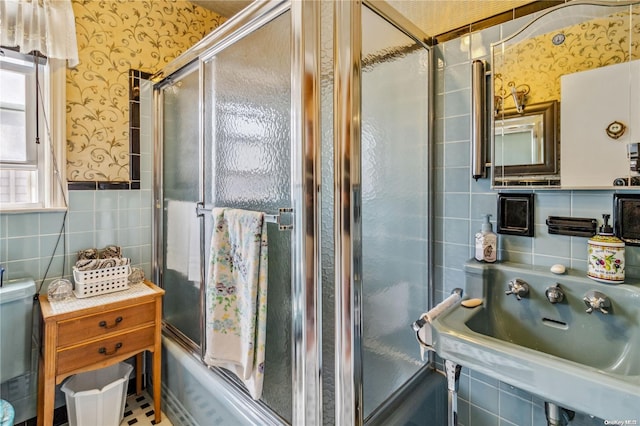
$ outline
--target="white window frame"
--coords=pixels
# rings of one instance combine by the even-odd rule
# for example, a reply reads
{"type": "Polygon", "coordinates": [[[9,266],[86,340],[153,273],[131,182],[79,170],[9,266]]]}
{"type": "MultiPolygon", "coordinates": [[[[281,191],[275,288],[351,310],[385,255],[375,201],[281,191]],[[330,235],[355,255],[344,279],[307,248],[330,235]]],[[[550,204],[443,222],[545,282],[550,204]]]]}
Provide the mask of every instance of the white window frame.
{"type": "MultiPolygon", "coordinates": [[[[64,60],[48,58],[45,66],[40,68],[40,80],[42,97],[39,101],[41,114],[39,119],[40,125],[39,139],[40,143],[37,150],[38,184],[39,185],[37,202],[24,204],[10,203],[0,203],[0,213],[52,210],[59,211],[67,208],[68,195],[65,168],[66,164],[66,69],[64,60]]],[[[28,141],[35,139],[35,131],[29,131],[34,127],[27,127],[27,134],[28,141]]],[[[3,53],[12,55],[16,53],[2,47],[3,53]]],[[[12,168],[29,167],[29,165],[6,165],[12,168]]],[[[35,101],[29,104],[34,105],[35,101]]],[[[1,169],[4,164],[0,164],[1,169]]]]}

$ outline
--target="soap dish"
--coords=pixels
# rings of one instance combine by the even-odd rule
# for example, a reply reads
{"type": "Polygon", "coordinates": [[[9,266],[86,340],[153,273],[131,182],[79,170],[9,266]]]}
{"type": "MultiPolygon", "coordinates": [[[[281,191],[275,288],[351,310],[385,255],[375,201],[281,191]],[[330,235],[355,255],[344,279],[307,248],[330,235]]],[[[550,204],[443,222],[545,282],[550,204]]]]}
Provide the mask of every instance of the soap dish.
{"type": "Polygon", "coordinates": [[[535,198],[533,193],[507,193],[509,194],[498,193],[498,207],[497,230],[498,234],[505,234],[530,237],[534,237],[534,200],[535,198]]]}

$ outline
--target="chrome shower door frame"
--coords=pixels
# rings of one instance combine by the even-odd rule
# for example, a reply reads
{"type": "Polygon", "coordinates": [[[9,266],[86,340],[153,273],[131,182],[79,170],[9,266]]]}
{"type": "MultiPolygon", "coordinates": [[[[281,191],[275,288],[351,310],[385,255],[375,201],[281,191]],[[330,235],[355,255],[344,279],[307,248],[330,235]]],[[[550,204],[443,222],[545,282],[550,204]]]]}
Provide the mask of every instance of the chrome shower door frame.
{"type": "MultiPolygon", "coordinates": [[[[384,3],[356,0],[334,2],[334,124],[335,154],[334,158],[335,288],[336,309],[335,320],[335,419],[323,419],[322,344],[322,320],[320,222],[321,188],[320,85],[320,2],[314,1],[275,1],[255,2],[214,31],[155,75],[154,97],[155,123],[162,123],[162,96],[160,89],[170,82],[169,77],[190,66],[199,66],[201,86],[203,79],[202,64],[207,59],[286,11],[291,10],[292,85],[291,90],[291,196],[294,212],[291,238],[292,298],[292,425],[321,425],[325,423],[344,425],[359,425],[364,423],[362,379],[362,343],[361,302],[362,298],[361,197],[361,121],[361,7],[365,5],[403,32],[429,50],[428,39],[421,31],[384,3]]],[[[163,237],[162,155],[156,155],[154,190],[154,268],[156,281],[161,284],[163,237]]],[[[268,424],[277,423],[277,417],[264,403],[252,401],[241,387],[234,383],[235,399],[250,411],[263,413],[268,424]]],[[[204,117],[200,116],[200,172],[203,176],[204,117]]],[[[156,153],[162,154],[162,128],[156,124],[154,133],[156,153]]],[[[199,98],[200,111],[205,110],[202,92],[199,98]]],[[[197,355],[202,359],[204,348],[202,344],[197,355]]],[[[204,331],[204,312],[201,308],[201,321],[204,331]]],[[[203,200],[205,187],[199,189],[203,200]]],[[[204,286],[200,289],[203,301],[204,286]]]]}
{"type": "MultiPolygon", "coordinates": [[[[153,215],[152,256],[153,281],[163,288],[163,276],[164,260],[162,255],[164,248],[164,232],[163,228],[164,214],[164,187],[163,170],[164,152],[163,148],[164,130],[162,125],[154,125],[153,134],[154,141],[153,145],[154,153],[153,215]]],[[[194,72],[199,72],[198,81],[202,80],[200,63],[195,60],[191,60],[175,70],[170,76],[160,81],[156,80],[156,76],[152,76],[150,81],[154,82],[153,91],[153,101],[154,123],[163,123],[164,117],[164,94],[163,89],[170,86],[183,77],[194,72]]],[[[163,317],[163,330],[170,332],[185,349],[194,352],[198,352],[200,347],[176,327],[166,322],[163,317]]],[[[198,141],[199,145],[198,159],[199,177],[203,174],[202,165],[203,161],[202,144],[202,116],[199,117],[198,141]]],[[[198,103],[200,109],[202,106],[202,96],[199,96],[198,103]]],[[[202,193],[202,183],[201,181],[197,192],[202,193]]],[[[202,323],[202,317],[199,322],[202,323]]]]}
{"type": "MultiPolygon", "coordinates": [[[[321,335],[321,306],[319,270],[320,256],[319,225],[320,196],[318,191],[320,179],[320,108],[319,103],[320,81],[319,75],[320,13],[319,2],[275,1],[255,2],[211,33],[152,77],[154,84],[154,119],[156,123],[163,123],[163,102],[161,89],[171,83],[171,76],[199,67],[200,88],[204,87],[203,63],[209,58],[289,10],[291,14],[292,83],[291,90],[291,194],[293,213],[291,237],[292,302],[292,425],[322,425],[321,335]]],[[[154,233],[153,252],[155,281],[162,285],[163,218],[162,145],[163,137],[162,126],[156,125],[154,131],[155,167],[154,194],[154,233]]],[[[253,401],[235,381],[228,380],[235,391],[235,400],[255,413],[262,412],[265,416],[265,424],[278,424],[282,421],[263,402],[253,401]]],[[[199,136],[199,166],[201,200],[205,200],[204,175],[204,95],[202,89],[198,100],[200,113],[199,136]]],[[[182,346],[202,359],[204,355],[204,335],[205,323],[204,306],[200,306],[202,342],[199,348],[171,327],[165,326],[165,331],[170,331],[182,346]]],[[[200,285],[201,302],[205,300],[205,287],[200,285]]],[[[205,283],[204,268],[201,268],[201,283],[205,283]]],[[[201,233],[203,251],[205,242],[201,233]]]]}
{"type": "Polygon", "coordinates": [[[361,219],[359,207],[361,203],[361,122],[361,13],[362,1],[339,1],[334,3],[334,172],[334,185],[335,297],[335,420],[338,425],[363,424],[362,352],[361,343],[362,336],[361,307],[362,280],[361,219]]]}
{"type": "MultiPolygon", "coordinates": [[[[367,7],[431,53],[431,38],[386,3],[363,0],[338,1],[334,2],[334,76],[335,80],[334,99],[334,131],[335,147],[334,162],[335,284],[335,360],[335,423],[341,425],[361,425],[365,423],[363,392],[363,345],[362,302],[363,298],[362,218],[361,136],[362,132],[361,97],[362,69],[362,6],[367,7]]],[[[430,297],[433,301],[433,286],[429,277],[430,297]]],[[[431,248],[429,245],[427,256],[431,266],[431,248]]],[[[428,143],[430,160],[431,156],[430,134],[428,143]]],[[[428,228],[430,236],[432,225],[429,219],[428,228]]],[[[432,95],[429,91],[430,113],[432,95]]],[[[427,121],[432,123],[432,116],[427,121]]]]}
{"type": "Polygon", "coordinates": [[[291,1],[292,21],[292,186],[294,217],[294,236],[292,240],[293,259],[292,264],[292,337],[293,425],[322,425],[322,333],[321,328],[322,320],[320,220],[321,155],[320,104],[320,1],[291,1]]]}

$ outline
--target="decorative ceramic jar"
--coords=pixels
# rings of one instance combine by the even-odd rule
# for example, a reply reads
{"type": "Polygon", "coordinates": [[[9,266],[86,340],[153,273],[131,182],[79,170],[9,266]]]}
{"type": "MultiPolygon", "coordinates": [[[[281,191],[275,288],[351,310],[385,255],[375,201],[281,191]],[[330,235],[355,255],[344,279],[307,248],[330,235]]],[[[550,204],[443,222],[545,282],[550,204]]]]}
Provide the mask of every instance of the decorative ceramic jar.
{"type": "Polygon", "coordinates": [[[617,284],[624,282],[625,276],[625,243],[614,235],[612,228],[608,223],[609,215],[603,215],[604,220],[604,224],[597,235],[588,240],[588,277],[601,282],[617,284]]]}

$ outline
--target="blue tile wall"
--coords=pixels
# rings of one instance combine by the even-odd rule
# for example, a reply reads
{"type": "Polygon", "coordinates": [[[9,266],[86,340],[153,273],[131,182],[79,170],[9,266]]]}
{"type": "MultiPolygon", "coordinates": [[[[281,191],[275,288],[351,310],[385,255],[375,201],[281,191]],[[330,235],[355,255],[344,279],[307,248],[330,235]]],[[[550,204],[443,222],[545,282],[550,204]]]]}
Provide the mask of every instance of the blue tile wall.
{"type": "Polygon", "coordinates": [[[141,267],[147,277],[151,277],[152,267],[152,160],[151,95],[151,86],[149,82],[143,82],[140,96],[149,101],[142,103],[141,116],[146,124],[141,127],[141,190],[69,190],[68,209],[65,226],[66,233],[60,234],[63,224],[64,212],[0,213],[0,263],[5,269],[5,279],[9,280],[29,276],[35,279],[38,286],[43,283],[42,291],[46,291],[47,285],[54,279],[62,277],[71,279],[72,267],[76,260],[76,251],[87,248],[101,248],[109,244],[121,245],[124,256],[131,258],[133,266],[141,267]]]}
{"type": "MultiPolygon", "coordinates": [[[[490,44],[522,25],[522,19],[484,30],[471,36],[471,44],[468,52],[461,48],[460,38],[437,45],[434,52],[435,64],[435,127],[433,132],[435,145],[435,172],[434,229],[434,280],[436,288],[436,299],[440,300],[465,279],[462,264],[473,255],[474,234],[480,229],[482,214],[491,213],[494,225],[497,212],[497,191],[492,190],[488,179],[473,180],[470,176],[470,149],[471,61],[475,59],[489,60],[490,44]]],[[[612,213],[613,191],[595,191],[535,190],[535,234],[533,238],[499,235],[499,259],[529,264],[549,266],[558,263],[586,271],[587,238],[548,235],[545,220],[550,215],[601,218],[602,213],[612,213]]],[[[466,426],[489,426],[500,425],[539,426],[546,425],[544,402],[534,395],[463,367],[460,381],[459,398],[459,424],[466,426]]],[[[640,251],[638,247],[626,247],[627,274],[631,277],[640,277],[640,251]]],[[[593,419],[586,413],[577,413],[572,425],[603,425],[603,419],[593,419]]]]}
{"type": "Polygon", "coordinates": [[[145,190],[136,191],[128,190],[101,190],[97,191],[69,191],[69,207],[65,225],[67,233],[60,236],[65,212],[21,213],[0,213],[0,261],[5,269],[5,279],[9,280],[29,276],[35,279],[39,286],[49,268],[43,290],[51,280],[62,277],[70,279],[72,267],[76,260],[77,250],[94,247],[101,248],[109,244],[115,244],[122,247],[124,256],[132,258],[132,266],[142,267],[147,277],[151,275],[151,209],[140,206],[140,197],[145,190]],[[108,211],[97,207],[103,203],[108,204],[108,211]],[[134,208],[125,208],[131,204],[138,205],[134,208]]]}

